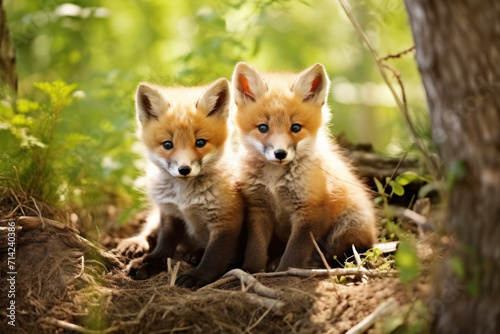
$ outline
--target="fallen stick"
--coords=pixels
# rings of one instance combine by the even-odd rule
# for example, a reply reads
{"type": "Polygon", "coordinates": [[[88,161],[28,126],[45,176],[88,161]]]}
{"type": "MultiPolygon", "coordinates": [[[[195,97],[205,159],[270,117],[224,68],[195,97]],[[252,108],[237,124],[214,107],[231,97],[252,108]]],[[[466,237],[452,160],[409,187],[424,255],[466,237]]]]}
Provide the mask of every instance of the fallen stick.
{"type": "Polygon", "coordinates": [[[291,268],[286,271],[281,272],[263,273],[255,274],[256,277],[272,277],[295,276],[301,277],[322,276],[344,276],[351,275],[360,276],[365,275],[371,278],[390,277],[397,276],[398,272],[397,270],[379,271],[381,270],[369,270],[362,268],[347,268],[329,269],[331,270],[323,269],[309,269],[295,268],[291,268]]]}
{"type": "Polygon", "coordinates": [[[398,307],[398,303],[392,298],[377,307],[369,316],[364,319],[359,323],[346,332],[346,334],[360,334],[364,333],[378,321],[387,315],[392,312],[398,307]]]}
{"type": "Polygon", "coordinates": [[[434,231],[435,229],[433,225],[428,221],[426,217],[412,210],[406,208],[395,206],[390,206],[390,208],[397,217],[403,217],[408,219],[412,221],[419,226],[420,226],[425,229],[430,231],[434,231]]]}
{"type": "MultiPolygon", "coordinates": [[[[286,271],[279,272],[257,273],[252,275],[242,272],[252,277],[273,277],[296,276],[301,277],[324,276],[345,276],[349,275],[362,276],[364,275],[371,278],[391,277],[395,277],[399,274],[397,270],[386,270],[382,271],[378,270],[369,270],[362,268],[352,268],[322,269],[313,269],[291,268],[286,271]]],[[[212,283],[201,288],[200,290],[215,288],[236,280],[236,277],[233,275],[231,270],[220,279],[212,283]]],[[[237,270],[242,270],[238,269],[234,269],[237,270]]]]}
{"type": "Polygon", "coordinates": [[[279,300],[274,299],[249,293],[248,293],[244,296],[252,303],[271,309],[276,313],[281,313],[285,305],[285,303],[279,300]]]}
{"type": "MultiPolygon", "coordinates": [[[[360,269],[365,269],[362,264],[363,263],[360,256],[355,247],[353,243],[352,245],[352,248],[355,259],[357,264],[357,268],[360,269]]],[[[367,278],[364,274],[361,278],[361,279],[363,283],[367,283],[367,278]]]]}
{"type": "Polygon", "coordinates": [[[312,232],[309,232],[310,236],[316,250],[320,256],[323,263],[323,264],[328,271],[331,270],[331,269],[324,255],[316,241],[312,232]]]}
{"type": "Polygon", "coordinates": [[[67,321],[60,320],[53,318],[47,318],[43,319],[44,323],[55,326],[56,327],[68,330],[78,333],[89,334],[101,334],[104,332],[100,330],[95,330],[87,329],[81,326],[67,322],[67,321]]]}
{"type": "MultiPolygon", "coordinates": [[[[181,262],[179,261],[178,261],[175,266],[172,273],[171,272],[170,282],[169,286],[174,286],[176,281],[181,262]]],[[[170,258],[167,259],[170,260],[170,258]]],[[[170,271],[169,272],[170,274],[170,271]]]]}
{"type": "Polygon", "coordinates": [[[47,225],[60,230],[69,230],[75,233],[78,233],[78,231],[63,223],[50,219],[41,217],[31,216],[21,216],[17,218],[17,224],[23,227],[23,230],[31,230],[37,228],[41,228],[39,227],[45,228],[47,225]]]}
{"type": "Polygon", "coordinates": [[[278,290],[267,287],[262,284],[254,277],[248,273],[240,269],[234,269],[226,273],[225,277],[229,276],[233,276],[237,277],[240,281],[249,286],[258,294],[262,296],[267,297],[274,299],[278,299],[278,298],[282,297],[281,292],[278,290]]]}

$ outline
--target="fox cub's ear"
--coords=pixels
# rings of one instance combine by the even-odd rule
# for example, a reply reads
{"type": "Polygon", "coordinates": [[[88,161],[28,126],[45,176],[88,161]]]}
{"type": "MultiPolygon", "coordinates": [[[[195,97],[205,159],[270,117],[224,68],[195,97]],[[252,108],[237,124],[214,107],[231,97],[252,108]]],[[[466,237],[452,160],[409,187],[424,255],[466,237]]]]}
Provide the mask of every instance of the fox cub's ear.
{"type": "Polygon", "coordinates": [[[253,68],[249,65],[243,62],[241,62],[236,65],[233,75],[232,82],[234,90],[235,102],[237,105],[242,104],[242,105],[250,102],[254,102],[263,94],[268,90],[267,85],[261,75],[253,68]]]}
{"type": "Polygon", "coordinates": [[[322,105],[326,102],[330,83],[325,69],[323,65],[318,63],[308,68],[299,74],[291,89],[294,92],[302,98],[304,102],[308,101],[322,105]]]}
{"type": "Polygon", "coordinates": [[[206,113],[207,117],[213,116],[217,116],[223,118],[227,118],[229,114],[230,102],[230,90],[229,83],[227,79],[221,78],[216,81],[211,85],[208,88],[202,95],[197,102],[196,107],[205,113],[206,113]]]}
{"type": "Polygon", "coordinates": [[[148,83],[141,83],[138,87],[136,94],[136,105],[137,115],[141,123],[145,123],[151,120],[156,119],[164,112],[169,108],[169,103],[166,99],[162,94],[159,87],[148,83]]]}

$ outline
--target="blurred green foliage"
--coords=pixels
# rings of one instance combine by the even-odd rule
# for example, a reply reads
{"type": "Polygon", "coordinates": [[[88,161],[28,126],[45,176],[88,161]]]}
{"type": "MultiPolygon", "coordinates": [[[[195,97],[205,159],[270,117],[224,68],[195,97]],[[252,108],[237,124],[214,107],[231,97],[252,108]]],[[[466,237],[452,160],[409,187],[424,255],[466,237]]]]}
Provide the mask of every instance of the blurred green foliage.
{"type": "MultiPolygon", "coordinates": [[[[345,132],[350,140],[372,142],[377,150],[389,154],[397,154],[410,144],[403,119],[368,52],[335,1],[250,0],[172,1],[151,0],[137,1],[98,0],[76,1],[50,0],[44,1],[8,0],[4,3],[12,36],[17,52],[17,67],[19,79],[19,99],[3,105],[0,132],[0,142],[3,158],[2,173],[12,178],[12,166],[28,174],[36,159],[35,150],[42,152],[52,145],[73,152],[64,158],[54,152],[50,166],[45,173],[56,173],[61,186],[69,186],[66,192],[56,191],[50,200],[70,199],[78,204],[95,203],[118,196],[125,207],[141,201],[142,195],[134,182],[140,174],[139,149],[136,144],[133,95],[138,83],[145,80],[165,85],[195,85],[208,82],[220,77],[230,78],[234,65],[241,60],[248,62],[261,71],[299,71],[316,62],[324,63],[332,80],[332,91],[329,102],[334,116],[333,133],[345,132]],[[74,101],[58,111],[51,96],[54,84],[33,84],[37,82],[51,82],[59,79],[68,83],[68,98],[74,101]],[[50,113],[57,113],[54,139],[48,140],[43,132],[48,130],[45,119],[51,120],[50,113]]],[[[352,1],[353,12],[381,55],[402,51],[413,44],[404,6],[400,0],[352,1]]],[[[390,62],[402,75],[416,127],[422,135],[429,135],[429,126],[422,86],[413,57],[412,53],[390,62]]]]}

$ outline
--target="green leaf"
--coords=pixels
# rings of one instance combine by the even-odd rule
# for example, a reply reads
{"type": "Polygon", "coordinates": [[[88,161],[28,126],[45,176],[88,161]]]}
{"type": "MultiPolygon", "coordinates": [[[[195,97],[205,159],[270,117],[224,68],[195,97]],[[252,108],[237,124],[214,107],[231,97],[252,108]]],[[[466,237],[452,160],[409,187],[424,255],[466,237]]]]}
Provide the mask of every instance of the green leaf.
{"type": "Polygon", "coordinates": [[[441,182],[432,182],[423,186],[419,189],[418,196],[419,198],[423,198],[428,197],[428,196],[432,191],[436,191],[440,189],[444,189],[444,184],[441,182]]]}
{"type": "Polygon", "coordinates": [[[380,194],[384,194],[384,188],[380,181],[379,182],[378,178],[374,177],[374,181],[377,187],[377,189],[380,194]]]}
{"type": "Polygon", "coordinates": [[[32,111],[38,110],[39,106],[39,103],[25,99],[18,99],[17,102],[17,111],[20,113],[28,113],[32,111]]]}
{"type": "Polygon", "coordinates": [[[402,186],[394,181],[392,181],[389,183],[392,188],[394,194],[398,195],[396,196],[400,196],[404,195],[405,191],[403,187],[404,186],[402,186]]]}
{"type": "Polygon", "coordinates": [[[412,171],[408,171],[399,175],[395,180],[399,185],[404,186],[416,181],[422,181],[422,177],[416,173],[412,171]]]}
{"type": "Polygon", "coordinates": [[[34,83],[34,86],[43,92],[50,97],[52,105],[56,108],[60,108],[68,104],[73,100],[71,95],[78,85],[76,84],[68,84],[62,80],[59,79],[52,82],[42,82],[34,83]]]}
{"type": "Polygon", "coordinates": [[[396,259],[396,266],[400,271],[400,280],[405,284],[410,282],[414,280],[418,277],[420,271],[419,266],[419,260],[416,254],[416,249],[415,244],[407,240],[401,240],[397,251],[395,255],[396,259]]]}

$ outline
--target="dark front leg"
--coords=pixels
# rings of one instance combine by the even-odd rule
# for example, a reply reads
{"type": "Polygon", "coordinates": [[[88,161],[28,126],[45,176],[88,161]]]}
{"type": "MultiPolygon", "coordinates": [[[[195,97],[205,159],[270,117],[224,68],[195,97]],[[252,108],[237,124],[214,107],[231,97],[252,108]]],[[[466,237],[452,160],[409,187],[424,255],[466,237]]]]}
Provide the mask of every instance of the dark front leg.
{"type": "Polygon", "coordinates": [[[169,216],[165,214],[166,215],[162,215],[162,222],[158,233],[158,237],[156,246],[152,252],[141,258],[132,261],[128,267],[128,275],[134,279],[145,279],[154,275],[166,269],[166,260],[174,255],[177,245],[184,236],[185,230],[183,221],[177,218],[169,216]]]}
{"type": "Polygon", "coordinates": [[[303,210],[305,211],[300,211],[293,215],[291,220],[292,230],[283,255],[276,271],[284,271],[291,267],[298,268],[304,267],[307,261],[311,256],[314,249],[314,245],[311,239],[310,232],[312,232],[315,238],[321,237],[324,233],[325,228],[321,225],[322,218],[313,210],[303,210]]]}
{"type": "MultiPolygon", "coordinates": [[[[211,233],[209,242],[199,265],[185,274],[181,275],[176,281],[176,285],[194,289],[197,289],[207,284],[212,282],[226,272],[229,266],[231,259],[236,251],[239,234],[241,227],[241,223],[240,226],[230,227],[225,226],[215,227],[211,233]]],[[[229,223],[234,224],[234,222],[229,223]]]]}
{"type": "Polygon", "coordinates": [[[248,209],[247,220],[247,242],[242,269],[251,273],[254,273],[264,271],[266,268],[268,257],[268,250],[274,229],[273,221],[270,216],[270,211],[265,208],[255,206],[248,209]]]}

